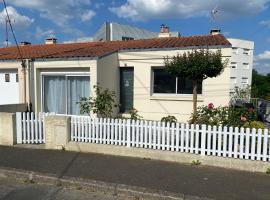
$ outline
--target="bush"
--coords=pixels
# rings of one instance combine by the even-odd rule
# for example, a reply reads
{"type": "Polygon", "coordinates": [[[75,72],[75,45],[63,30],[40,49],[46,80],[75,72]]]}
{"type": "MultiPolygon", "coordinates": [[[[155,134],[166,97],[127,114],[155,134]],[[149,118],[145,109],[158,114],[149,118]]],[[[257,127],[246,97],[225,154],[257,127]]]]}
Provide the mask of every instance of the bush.
{"type": "Polygon", "coordinates": [[[230,126],[237,127],[242,127],[246,122],[253,121],[257,120],[257,113],[255,109],[251,108],[247,108],[243,106],[239,107],[231,106],[220,107],[214,108],[214,106],[211,102],[208,106],[204,106],[198,107],[196,115],[192,114],[191,118],[189,122],[191,123],[198,124],[204,124],[213,126],[216,125],[230,126]]]}
{"type": "Polygon", "coordinates": [[[138,114],[138,109],[137,111],[134,107],[133,109],[129,111],[131,121],[132,120],[139,120],[143,118],[143,117],[138,114]]]}
{"type": "Polygon", "coordinates": [[[167,116],[162,118],[161,121],[161,122],[165,122],[167,125],[167,123],[172,124],[173,123],[177,123],[177,120],[175,116],[169,115],[167,116]]]}
{"type": "Polygon", "coordinates": [[[91,111],[95,114],[98,114],[99,117],[111,117],[113,112],[113,108],[118,106],[119,105],[115,104],[115,96],[116,96],[114,91],[110,91],[109,89],[102,89],[99,85],[94,86],[96,97],[81,97],[79,102],[76,102],[80,105],[80,109],[81,113],[88,113],[86,114],[90,115],[91,111]]]}
{"type": "Polygon", "coordinates": [[[252,122],[247,122],[242,126],[245,128],[250,128],[253,129],[251,128],[260,129],[264,129],[265,127],[265,126],[262,122],[258,121],[250,121],[252,122]]]}

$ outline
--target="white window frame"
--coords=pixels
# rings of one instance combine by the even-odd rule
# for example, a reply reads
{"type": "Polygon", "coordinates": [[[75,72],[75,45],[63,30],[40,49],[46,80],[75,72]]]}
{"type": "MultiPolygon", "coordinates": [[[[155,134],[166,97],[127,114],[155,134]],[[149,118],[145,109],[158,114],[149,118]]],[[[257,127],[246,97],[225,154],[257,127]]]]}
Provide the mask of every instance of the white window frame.
{"type": "MultiPolygon", "coordinates": [[[[91,79],[90,72],[41,72],[40,75],[40,87],[41,95],[40,93],[41,105],[41,112],[44,112],[44,76],[65,76],[66,79],[69,76],[89,76],[90,80],[90,86],[89,86],[91,89],[91,79]]],[[[66,112],[67,110],[67,97],[66,99],[66,112]]],[[[67,86],[65,89],[67,95],[67,88],[68,90],[67,86]]],[[[90,97],[91,95],[91,90],[90,92],[90,97]]]]}
{"type": "Polygon", "coordinates": [[[250,55],[250,49],[244,48],[243,50],[243,54],[246,55],[250,55]]]}
{"type": "Polygon", "coordinates": [[[240,54],[239,53],[239,48],[235,47],[232,47],[232,53],[236,55],[240,54]]]}
{"type": "Polygon", "coordinates": [[[243,69],[249,69],[250,68],[249,63],[242,63],[243,67],[243,69]]]}
{"type": "Polygon", "coordinates": [[[230,77],[231,81],[234,80],[232,84],[237,84],[237,78],[235,77],[230,77]]]}
{"type": "Polygon", "coordinates": [[[242,77],[242,79],[241,84],[244,85],[248,85],[249,83],[249,81],[247,77],[242,77]],[[245,82],[242,81],[246,80],[245,81],[245,82]]]}

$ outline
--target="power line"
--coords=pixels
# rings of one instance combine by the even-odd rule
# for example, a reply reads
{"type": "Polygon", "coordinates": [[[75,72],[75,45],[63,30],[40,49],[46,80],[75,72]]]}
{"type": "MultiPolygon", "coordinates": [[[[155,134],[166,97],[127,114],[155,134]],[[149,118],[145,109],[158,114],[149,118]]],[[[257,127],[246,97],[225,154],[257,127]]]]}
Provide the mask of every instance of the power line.
{"type": "Polygon", "coordinates": [[[25,63],[23,59],[23,57],[18,44],[13,28],[11,22],[9,14],[7,8],[5,1],[6,0],[2,0],[4,5],[5,11],[7,16],[7,20],[9,24],[11,30],[15,43],[18,50],[21,61],[21,64],[24,69],[25,67],[25,63]]]}

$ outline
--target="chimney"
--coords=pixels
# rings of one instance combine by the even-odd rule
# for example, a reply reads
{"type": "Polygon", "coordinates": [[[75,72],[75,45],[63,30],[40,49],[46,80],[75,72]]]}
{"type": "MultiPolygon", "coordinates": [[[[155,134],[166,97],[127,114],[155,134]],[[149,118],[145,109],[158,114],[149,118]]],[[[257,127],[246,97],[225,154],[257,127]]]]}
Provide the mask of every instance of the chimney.
{"type": "Polygon", "coordinates": [[[45,44],[56,44],[57,43],[57,39],[52,37],[53,38],[46,38],[45,40],[45,44]]]}
{"type": "Polygon", "coordinates": [[[163,24],[160,26],[160,32],[158,36],[160,38],[167,37],[171,37],[170,30],[169,32],[169,27],[163,24]]]}
{"type": "Polygon", "coordinates": [[[31,45],[31,43],[26,41],[22,41],[21,43],[20,41],[20,46],[26,46],[31,45]]]}
{"type": "Polygon", "coordinates": [[[210,35],[217,35],[221,33],[221,30],[219,29],[211,29],[210,31],[210,35]]]}

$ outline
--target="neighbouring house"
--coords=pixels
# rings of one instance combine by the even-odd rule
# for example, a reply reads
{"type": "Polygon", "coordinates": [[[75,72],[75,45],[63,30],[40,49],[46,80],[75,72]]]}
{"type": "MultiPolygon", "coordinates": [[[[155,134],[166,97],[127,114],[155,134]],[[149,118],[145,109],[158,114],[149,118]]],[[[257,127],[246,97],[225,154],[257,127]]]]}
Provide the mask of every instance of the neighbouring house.
{"type": "Polygon", "coordinates": [[[252,41],[237,39],[232,38],[228,38],[228,40],[232,45],[232,53],[230,65],[231,69],[231,90],[232,90],[236,87],[242,87],[247,85],[251,85],[252,81],[253,58],[254,44],[254,42],[252,41]]]}
{"type": "MultiPolygon", "coordinates": [[[[17,48],[14,46],[0,49],[0,69],[10,68],[18,73],[20,101],[29,103],[31,102],[34,111],[53,112],[64,114],[80,114],[78,102],[80,97],[84,96],[95,95],[93,92],[93,86],[98,84],[104,88],[107,88],[116,92],[116,100],[121,105],[119,109],[115,109],[115,114],[127,112],[134,107],[138,110],[140,115],[146,119],[159,120],[163,117],[169,115],[173,115],[177,117],[179,121],[185,121],[189,118],[192,111],[192,86],[190,81],[183,78],[174,77],[168,74],[164,70],[164,56],[170,57],[188,51],[195,49],[206,48],[214,51],[221,49],[224,60],[231,59],[232,53],[231,43],[221,34],[210,34],[206,35],[185,37],[173,37],[123,41],[110,41],[64,44],[56,43],[56,39],[52,38],[48,39],[45,44],[20,46],[20,50],[26,65],[25,69],[22,68],[17,48]]],[[[198,105],[207,104],[211,101],[215,106],[229,104],[230,82],[230,66],[227,66],[222,74],[215,78],[211,78],[204,80],[199,88],[198,105]]]]}

